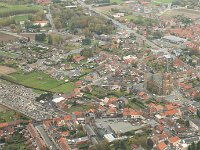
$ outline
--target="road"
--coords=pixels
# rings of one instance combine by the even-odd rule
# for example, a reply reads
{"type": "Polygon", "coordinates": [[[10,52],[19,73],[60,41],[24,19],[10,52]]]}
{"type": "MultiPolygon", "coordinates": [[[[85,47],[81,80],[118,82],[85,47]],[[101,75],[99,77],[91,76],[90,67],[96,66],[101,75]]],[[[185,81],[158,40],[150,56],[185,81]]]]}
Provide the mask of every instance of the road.
{"type": "Polygon", "coordinates": [[[43,140],[44,138],[45,143],[48,147],[49,148],[52,150],[57,150],[56,146],[54,144],[50,139],[48,135],[44,129],[42,125],[38,125],[37,127],[36,125],[36,128],[40,134],[42,138],[43,140]]]}
{"type": "Polygon", "coordinates": [[[46,16],[50,23],[52,28],[52,32],[58,32],[53,21],[51,12],[50,5],[48,5],[48,14],[46,14],[46,16]]]}
{"type": "Polygon", "coordinates": [[[133,33],[136,37],[140,38],[145,41],[146,44],[155,49],[159,49],[161,48],[154,43],[147,39],[145,39],[147,38],[137,33],[135,33],[137,32],[133,30],[130,28],[126,26],[128,25],[123,24],[116,20],[106,15],[101,12],[100,12],[95,9],[90,5],[86,5],[85,3],[80,0],[77,0],[77,1],[81,6],[86,8],[90,10],[91,11],[95,12],[95,13],[100,15],[101,16],[105,17],[107,19],[112,21],[113,23],[114,24],[120,28],[121,29],[127,30],[129,33],[133,33]]]}

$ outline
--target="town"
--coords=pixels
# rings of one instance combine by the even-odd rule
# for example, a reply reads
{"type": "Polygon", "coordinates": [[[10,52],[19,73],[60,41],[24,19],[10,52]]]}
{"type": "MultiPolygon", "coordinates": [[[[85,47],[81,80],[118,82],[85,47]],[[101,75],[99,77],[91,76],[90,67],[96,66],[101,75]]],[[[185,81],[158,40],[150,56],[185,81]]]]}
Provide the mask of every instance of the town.
{"type": "Polygon", "coordinates": [[[79,0],[0,0],[0,149],[10,150],[200,150],[200,35],[200,0],[194,0],[79,0]]]}

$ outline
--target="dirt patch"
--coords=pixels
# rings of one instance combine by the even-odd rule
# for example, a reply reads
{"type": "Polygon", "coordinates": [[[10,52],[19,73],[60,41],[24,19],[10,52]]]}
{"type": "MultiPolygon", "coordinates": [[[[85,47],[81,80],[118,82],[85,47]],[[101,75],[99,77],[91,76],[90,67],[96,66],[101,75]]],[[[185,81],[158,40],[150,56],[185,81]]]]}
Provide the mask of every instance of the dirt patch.
{"type": "Polygon", "coordinates": [[[32,33],[29,34],[25,33],[27,34],[21,33],[19,34],[27,38],[29,37],[31,40],[35,40],[35,34],[34,33],[30,34],[32,33]]]}
{"type": "Polygon", "coordinates": [[[3,112],[7,111],[8,109],[9,108],[2,106],[4,105],[0,105],[0,113],[3,112]]]}
{"type": "Polygon", "coordinates": [[[129,8],[128,5],[124,5],[126,4],[122,5],[114,5],[99,7],[95,7],[96,10],[100,12],[107,12],[112,10],[110,9],[114,9],[127,10],[129,8]]]}
{"type": "Polygon", "coordinates": [[[4,74],[5,75],[10,74],[15,72],[17,71],[13,68],[5,66],[1,66],[0,64],[0,74],[4,74]]]}
{"type": "Polygon", "coordinates": [[[200,11],[191,10],[187,9],[176,9],[168,11],[164,14],[162,15],[167,16],[172,16],[179,15],[183,15],[192,19],[196,19],[200,17],[200,11]]]}
{"type": "Polygon", "coordinates": [[[10,41],[15,40],[18,38],[16,37],[11,35],[5,34],[0,32],[0,42],[4,41],[2,42],[4,42],[12,40],[10,41]]]}

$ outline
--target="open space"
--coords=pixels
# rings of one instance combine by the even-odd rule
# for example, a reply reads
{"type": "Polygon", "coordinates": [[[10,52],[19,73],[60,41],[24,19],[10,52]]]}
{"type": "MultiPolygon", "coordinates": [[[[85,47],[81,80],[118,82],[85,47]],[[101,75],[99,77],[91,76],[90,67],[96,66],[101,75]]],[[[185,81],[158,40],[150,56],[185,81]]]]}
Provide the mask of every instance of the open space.
{"type": "Polygon", "coordinates": [[[115,3],[120,4],[124,2],[123,0],[110,0],[111,3],[115,3]]]}
{"type": "Polygon", "coordinates": [[[193,19],[196,19],[200,17],[200,12],[198,11],[186,9],[176,9],[168,11],[162,15],[167,16],[172,16],[179,15],[183,15],[187,17],[189,17],[193,19]]]}
{"type": "Polygon", "coordinates": [[[28,20],[28,15],[26,14],[24,15],[18,15],[14,16],[14,18],[17,23],[21,21],[25,21],[28,20]]]}
{"type": "Polygon", "coordinates": [[[153,3],[158,3],[162,4],[165,3],[163,4],[167,3],[171,3],[175,0],[154,0],[153,3]]]}
{"type": "Polygon", "coordinates": [[[3,40],[3,42],[11,40],[16,40],[17,38],[13,36],[6,34],[5,34],[1,32],[0,33],[0,42],[2,42],[3,40]]]}
{"type": "Polygon", "coordinates": [[[0,64],[0,74],[4,74],[5,75],[10,74],[15,72],[17,71],[13,68],[5,66],[1,66],[0,64]]]}
{"type": "Polygon", "coordinates": [[[62,80],[57,80],[49,76],[50,75],[37,71],[39,72],[35,72],[27,73],[19,72],[12,74],[11,75],[12,78],[17,82],[23,85],[30,87],[39,89],[46,90],[54,92],[59,92],[64,93],[71,92],[74,88],[74,87],[73,83],[66,83],[62,80]]]}

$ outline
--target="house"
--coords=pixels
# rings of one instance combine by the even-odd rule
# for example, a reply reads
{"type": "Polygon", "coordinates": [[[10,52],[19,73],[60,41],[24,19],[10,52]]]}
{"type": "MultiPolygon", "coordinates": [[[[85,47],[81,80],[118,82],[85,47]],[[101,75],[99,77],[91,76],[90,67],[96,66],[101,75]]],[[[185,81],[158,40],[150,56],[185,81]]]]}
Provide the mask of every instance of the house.
{"type": "Polygon", "coordinates": [[[47,26],[49,22],[47,21],[36,21],[32,24],[36,26],[37,25],[38,26],[39,24],[42,28],[43,27],[47,26]]]}
{"type": "Polygon", "coordinates": [[[123,117],[126,118],[143,118],[142,113],[138,111],[134,110],[131,108],[124,108],[123,111],[123,117]]]}
{"type": "Polygon", "coordinates": [[[58,143],[60,150],[71,150],[70,146],[69,146],[67,141],[65,137],[64,139],[63,137],[59,139],[58,142],[58,143]]]}
{"type": "Polygon", "coordinates": [[[167,149],[167,145],[163,142],[162,142],[158,144],[157,143],[156,150],[166,150],[167,149]]]}
{"type": "Polygon", "coordinates": [[[175,137],[168,138],[170,139],[168,140],[171,145],[176,146],[178,144],[180,144],[178,143],[182,140],[177,136],[173,136],[175,137]]]}
{"type": "Polygon", "coordinates": [[[83,60],[85,59],[85,57],[80,55],[76,55],[78,56],[73,56],[73,61],[78,62],[78,63],[83,60]]]}
{"type": "Polygon", "coordinates": [[[47,148],[45,143],[41,137],[40,136],[36,129],[33,125],[34,124],[29,123],[27,127],[27,130],[29,134],[29,138],[28,139],[32,138],[30,139],[34,140],[32,141],[36,143],[38,149],[41,150],[46,150],[46,148],[47,148]]]}

